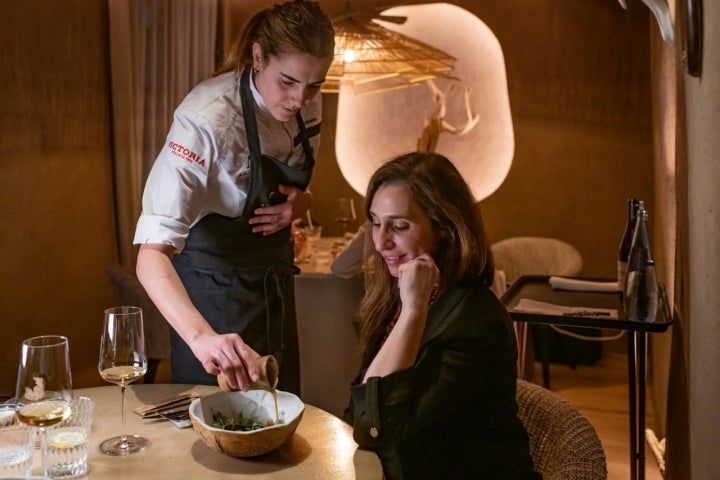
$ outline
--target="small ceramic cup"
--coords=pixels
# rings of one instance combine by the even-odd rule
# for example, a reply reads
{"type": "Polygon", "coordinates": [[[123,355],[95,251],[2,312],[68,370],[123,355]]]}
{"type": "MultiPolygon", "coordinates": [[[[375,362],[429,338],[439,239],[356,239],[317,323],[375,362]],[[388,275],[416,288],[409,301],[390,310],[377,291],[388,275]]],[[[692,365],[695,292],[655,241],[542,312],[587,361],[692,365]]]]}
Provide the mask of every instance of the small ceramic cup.
{"type": "MultiPolygon", "coordinates": [[[[250,386],[250,390],[265,390],[272,391],[277,387],[279,372],[279,367],[277,361],[273,355],[267,355],[258,358],[256,362],[260,375],[259,381],[253,382],[250,386]]],[[[233,390],[228,384],[227,379],[223,373],[218,374],[218,383],[222,391],[229,391],[233,390]]]]}

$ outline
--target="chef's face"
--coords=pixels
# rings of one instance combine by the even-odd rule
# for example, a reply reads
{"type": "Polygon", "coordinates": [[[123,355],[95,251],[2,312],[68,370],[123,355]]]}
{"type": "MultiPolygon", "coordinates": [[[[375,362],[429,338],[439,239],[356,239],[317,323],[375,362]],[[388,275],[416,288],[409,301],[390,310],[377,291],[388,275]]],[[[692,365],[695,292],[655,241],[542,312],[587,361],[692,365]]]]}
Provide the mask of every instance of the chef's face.
{"type": "Polygon", "coordinates": [[[273,117],[279,121],[287,121],[318,94],[333,58],[318,58],[306,53],[286,53],[274,56],[269,56],[267,62],[262,61],[262,50],[259,44],[255,43],[253,47],[254,68],[258,70],[254,77],[255,86],[264,99],[266,106],[273,117]]]}
{"type": "Polygon", "coordinates": [[[398,277],[400,265],[408,262],[424,254],[432,255],[435,243],[435,236],[430,218],[416,203],[410,191],[405,187],[394,185],[387,185],[379,188],[373,197],[370,210],[370,215],[372,223],[372,236],[375,250],[381,254],[392,276],[398,277]]]}

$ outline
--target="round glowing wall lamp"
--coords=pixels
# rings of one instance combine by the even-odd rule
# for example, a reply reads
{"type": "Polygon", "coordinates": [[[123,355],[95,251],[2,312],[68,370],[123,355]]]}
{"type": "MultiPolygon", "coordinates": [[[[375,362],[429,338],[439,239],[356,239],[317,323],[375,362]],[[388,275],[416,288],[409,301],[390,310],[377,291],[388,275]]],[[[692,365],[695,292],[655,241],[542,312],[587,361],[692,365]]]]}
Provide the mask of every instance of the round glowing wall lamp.
{"type": "Polygon", "coordinates": [[[431,122],[441,125],[433,141],[433,150],[452,160],[471,187],[477,201],[486,198],[500,186],[509,172],[514,152],[514,139],[503,54],[497,38],[479,18],[462,8],[447,3],[397,7],[387,10],[383,14],[408,17],[404,24],[386,24],[387,28],[421,41],[447,53],[456,59],[451,75],[454,79],[438,78],[403,89],[364,95],[341,91],[338,101],[336,140],[336,154],[341,172],[353,189],[364,196],[370,176],[383,163],[393,157],[417,149],[431,122]]]}

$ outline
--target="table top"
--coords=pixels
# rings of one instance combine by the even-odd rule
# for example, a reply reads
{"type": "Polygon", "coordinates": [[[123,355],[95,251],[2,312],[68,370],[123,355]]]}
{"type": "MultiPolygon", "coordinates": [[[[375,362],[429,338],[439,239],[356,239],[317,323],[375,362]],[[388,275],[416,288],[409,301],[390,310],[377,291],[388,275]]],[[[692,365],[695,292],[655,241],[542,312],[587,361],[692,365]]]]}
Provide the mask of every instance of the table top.
{"type": "MultiPolygon", "coordinates": [[[[89,440],[89,479],[184,478],[210,480],[232,476],[236,478],[297,479],[314,478],[379,480],[382,476],[381,464],[374,452],[359,450],[352,436],[352,428],[340,419],[318,408],[306,404],[304,415],[294,435],[278,449],[263,456],[245,459],[229,457],[207,447],[192,428],[179,429],[167,421],[144,420],[133,411],[138,406],[171,397],[183,392],[194,391],[201,395],[217,392],[218,387],[171,384],[137,384],[126,389],[126,433],[143,436],[150,441],[149,447],[143,451],[123,457],[108,456],[99,452],[99,445],[103,440],[121,434],[121,394],[118,386],[108,386],[73,390],[75,396],[88,396],[95,401],[93,428],[89,440]]],[[[39,452],[37,452],[33,474],[40,472],[39,452]]]]}
{"type": "Polygon", "coordinates": [[[348,237],[320,237],[317,241],[307,243],[297,264],[301,271],[301,275],[312,277],[325,277],[331,274],[330,266],[336,254],[343,249],[349,239],[348,237]]]}
{"type": "MultiPolygon", "coordinates": [[[[500,300],[507,309],[513,320],[530,323],[553,324],[579,327],[602,328],[635,331],[658,332],[666,331],[672,322],[664,287],[659,285],[658,309],[655,323],[631,321],[623,317],[621,301],[617,292],[603,292],[556,290],[551,287],[549,283],[550,276],[538,275],[527,275],[519,278],[507,291],[500,300]],[[620,318],[615,319],[600,316],[592,317],[588,316],[556,315],[516,311],[515,308],[522,298],[563,306],[611,309],[619,310],[620,318]]],[[[575,277],[568,277],[580,280],[605,281],[612,281],[607,279],[575,277]]]]}

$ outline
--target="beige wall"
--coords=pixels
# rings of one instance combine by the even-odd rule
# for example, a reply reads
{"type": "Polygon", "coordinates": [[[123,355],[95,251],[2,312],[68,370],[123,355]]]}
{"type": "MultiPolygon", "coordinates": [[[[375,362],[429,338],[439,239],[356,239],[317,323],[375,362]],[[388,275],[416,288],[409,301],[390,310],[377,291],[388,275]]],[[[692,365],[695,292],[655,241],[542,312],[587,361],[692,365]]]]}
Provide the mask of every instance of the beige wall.
{"type": "MultiPolygon", "coordinates": [[[[655,254],[659,275],[664,281],[668,298],[672,306],[674,299],[675,286],[673,280],[675,271],[676,219],[676,148],[677,108],[676,77],[677,73],[676,50],[674,46],[662,41],[659,32],[656,28],[651,35],[651,71],[653,99],[653,138],[655,163],[654,172],[654,187],[657,210],[663,221],[655,223],[653,233],[655,240],[655,254]]],[[[651,335],[651,365],[649,374],[650,390],[649,398],[654,403],[657,419],[655,431],[660,438],[664,437],[667,412],[667,402],[671,346],[672,327],[668,333],[660,335],[651,335]]]]}
{"type": "MultiPolygon", "coordinates": [[[[720,120],[720,9],[718,2],[703,1],[704,12],[703,69],[702,78],[680,75],[685,91],[685,103],[679,107],[686,109],[687,197],[686,211],[688,226],[688,276],[682,280],[685,296],[678,303],[683,316],[684,355],[687,360],[689,423],[689,450],[692,479],[716,478],[720,469],[720,460],[714,440],[720,430],[720,412],[717,407],[720,396],[720,379],[716,368],[720,363],[720,330],[717,325],[720,314],[720,297],[717,292],[717,284],[720,277],[720,259],[718,245],[720,234],[720,138],[717,133],[720,120]]],[[[687,478],[677,474],[671,478],[687,478]]]]}
{"type": "Polygon", "coordinates": [[[696,78],[686,72],[686,22],[685,2],[670,1],[671,9],[675,12],[676,40],[674,49],[655,41],[653,47],[654,125],[656,168],[656,199],[676,227],[655,232],[662,245],[661,253],[666,259],[665,278],[675,278],[668,288],[678,313],[670,338],[661,338],[653,344],[654,399],[665,417],[667,440],[667,480],[716,478],[720,466],[713,441],[720,429],[717,401],[720,389],[716,368],[720,360],[720,331],[716,328],[720,305],[716,286],[720,273],[716,244],[720,233],[719,194],[718,190],[720,142],[716,133],[720,118],[720,51],[717,47],[720,10],[716,2],[702,2],[704,35],[702,77],[696,78]]]}

